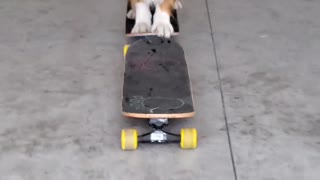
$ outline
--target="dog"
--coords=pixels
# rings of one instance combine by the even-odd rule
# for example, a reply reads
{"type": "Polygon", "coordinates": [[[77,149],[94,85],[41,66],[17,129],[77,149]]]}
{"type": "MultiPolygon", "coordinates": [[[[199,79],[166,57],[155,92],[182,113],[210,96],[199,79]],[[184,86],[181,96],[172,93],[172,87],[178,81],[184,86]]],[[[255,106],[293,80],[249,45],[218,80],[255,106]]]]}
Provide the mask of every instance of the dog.
{"type": "Polygon", "coordinates": [[[130,0],[130,4],[132,8],[127,14],[127,17],[131,19],[135,19],[135,24],[131,32],[132,34],[139,33],[149,33],[151,32],[155,34],[160,37],[170,38],[174,30],[172,25],[170,21],[170,16],[172,16],[172,12],[174,9],[178,9],[182,8],[182,3],[178,0],[130,0]],[[151,24],[152,19],[152,15],[150,9],[151,6],[155,7],[155,12],[153,18],[153,24],[151,24]]]}

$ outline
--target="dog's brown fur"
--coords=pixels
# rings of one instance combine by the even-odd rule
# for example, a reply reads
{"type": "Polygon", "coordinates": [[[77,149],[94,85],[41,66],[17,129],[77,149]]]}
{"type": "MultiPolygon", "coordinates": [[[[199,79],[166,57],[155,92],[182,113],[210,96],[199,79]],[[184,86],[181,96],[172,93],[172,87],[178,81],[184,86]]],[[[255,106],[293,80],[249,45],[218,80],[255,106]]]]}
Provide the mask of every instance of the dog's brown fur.
{"type": "Polygon", "coordinates": [[[162,4],[160,6],[161,10],[166,12],[171,15],[172,15],[172,11],[174,7],[175,1],[177,0],[164,0],[162,4]]]}
{"type": "MultiPolygon", "coordinates": [[[[163,0],[163,1],[160,6],[161,10],[164,11],[169,14],[172,15],[172,12],[174,8],[174,4],[176,3],[176,0],[163,0]]],[[[131,7],[134,9],[135,8],[135,4],[139,2],[144,2],[144,0],[130,0],[131,7]]]]}

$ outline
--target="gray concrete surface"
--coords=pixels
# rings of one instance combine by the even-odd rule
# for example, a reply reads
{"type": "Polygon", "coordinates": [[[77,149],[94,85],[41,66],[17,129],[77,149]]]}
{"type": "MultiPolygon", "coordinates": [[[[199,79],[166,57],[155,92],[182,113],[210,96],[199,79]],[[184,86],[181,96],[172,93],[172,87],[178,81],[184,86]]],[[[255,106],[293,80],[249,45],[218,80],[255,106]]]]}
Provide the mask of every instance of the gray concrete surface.
{"type": "Polygon", "coordinates": [[[317,180],[320,176],[320,86],[319,82],[320,70],[320,18],[320,1],[302,0],[264,1],[242,0],[237,1],[225,0],[221,1],[215,0],[209,4],[214,26],[214,35],[216,42],[217,56],[220,63],[222,88],[225,99],[226,112],[228,120],[238,179],[245,180],[277,180],[292,179],[317,180]]]}
{"type": "Polygon", "coordinates": [[[314,180],[320,176],[320,122],[318,110],[320,106],[320,89],[318,78],[320,74],[319,47],[319,2],[310,0],[256,1],[249,0],[229,1],[208,0],[209,13],[213,27],[214,44],[212,40],[206,1],[183,1],[184,8],[180,13],[181,33],[179,40],[185,50],[192,81],[197,112],[196,117],[190,120],[172,123],[171,129],[176,132],[182,127],[196,127],[199,131],[199,149],[192,151],[183,151],[176,145],[155,146],[145,145],[140,146],[138,151],[124,152],[120,150],[120,129],[134,126],[141,131],[148,129],[144,121],[133,121],[122,117],[120,111],[121,86],[123,62],[122,55],[122,47],[125,43],[124,32],[124,15],[126,2],[115,0],[1,0],[0,6],[0,180],[62,180],[73,179],[88,180],[157,179],[161,180],[176,179],[267,180],[299,179],[314,180]]]}

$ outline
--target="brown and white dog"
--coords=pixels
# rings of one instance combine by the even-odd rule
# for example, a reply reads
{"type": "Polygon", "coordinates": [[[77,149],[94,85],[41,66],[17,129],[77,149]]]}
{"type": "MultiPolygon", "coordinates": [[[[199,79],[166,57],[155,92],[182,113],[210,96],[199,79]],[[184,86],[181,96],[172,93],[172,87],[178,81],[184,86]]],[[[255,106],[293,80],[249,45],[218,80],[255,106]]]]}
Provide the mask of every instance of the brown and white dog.
{"type": "Polygon", "coordinates": [[[172,11],[175,9],[183,8],[179,0],[130,0],[131,5],[132,9],[128,12],[127,17],[135,20],[135,24],[132,30],[132,33],[149,33],[151,32],[156,34],[160,37],[170,38],[174,30],[172,25],[170,22],[170,16],[172,15],[172,11]],[[151,24],[151,20],[152,16],[150,9],[151,5],[155,7],[155,11],[153,19],[153,24],[151,24]]]}

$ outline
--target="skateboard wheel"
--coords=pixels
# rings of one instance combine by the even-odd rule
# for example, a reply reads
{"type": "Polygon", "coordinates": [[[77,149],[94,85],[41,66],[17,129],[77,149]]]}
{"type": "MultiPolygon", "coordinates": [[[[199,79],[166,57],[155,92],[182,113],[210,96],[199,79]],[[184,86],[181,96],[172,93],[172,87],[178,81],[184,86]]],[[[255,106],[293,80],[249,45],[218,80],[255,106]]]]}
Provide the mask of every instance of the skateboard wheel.
{"type": "Polygon", "coordinates": [[[125,57],[127,53],[130,45],[125,45],[123,49],[123,53],[125,57]]]}
{"type": "Polygon", "coordinates": [[[198,137],[197,134],[197,130],[194,128],[190,128],[188,129],[181,129],[181,133],[180,146],[182,149],[195,149],[197,146],[198,137]]]}
{"type": "Polygon", "coordinates": [[[134,150],[138,148],[138,133],[136,129],[123,129],[121,132],[121,146],[122,150],[134,150]]]}

